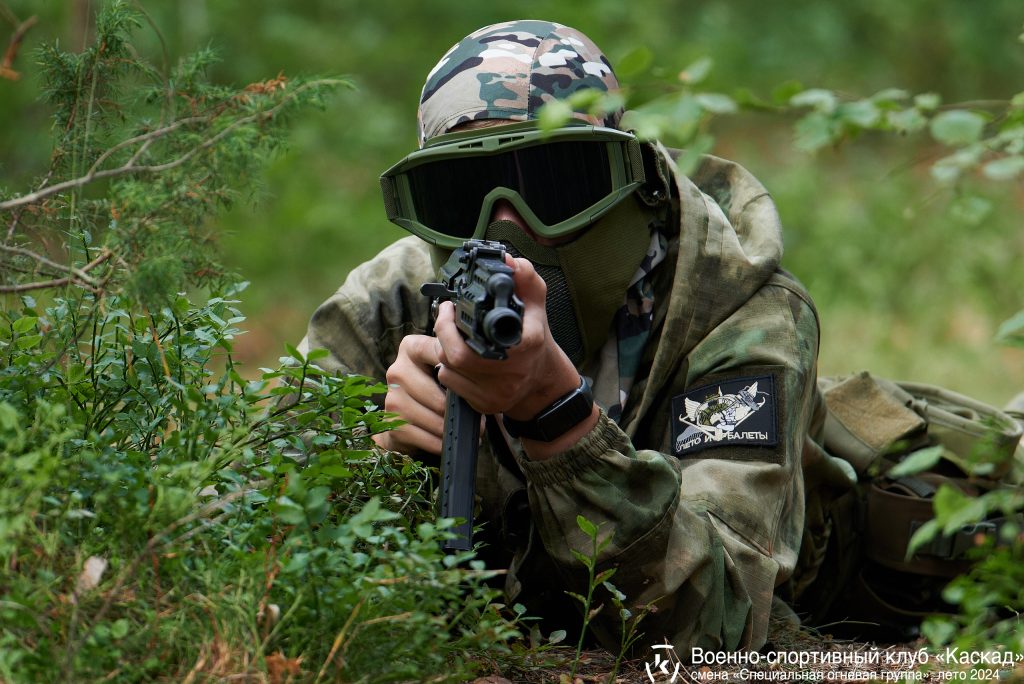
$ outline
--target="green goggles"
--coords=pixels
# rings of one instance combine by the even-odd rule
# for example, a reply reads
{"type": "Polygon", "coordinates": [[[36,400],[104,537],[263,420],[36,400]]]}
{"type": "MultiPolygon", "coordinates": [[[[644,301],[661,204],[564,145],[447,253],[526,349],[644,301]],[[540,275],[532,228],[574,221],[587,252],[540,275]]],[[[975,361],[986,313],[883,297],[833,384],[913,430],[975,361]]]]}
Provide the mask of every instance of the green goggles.
{"type": "Polygon", "coordinates": [[[639,142],[634,135],[613,129],[583,125],[572,125],[550,131],[539,131],[533,121],[438,136],[384,172],[380,179],[388,219],[428,242],[447,248],[457,248],[470,238],[483,238],[496,201],[508,200],[536,234],[550,239],[568,235],[596,220],[645,181],[639,142]]]}

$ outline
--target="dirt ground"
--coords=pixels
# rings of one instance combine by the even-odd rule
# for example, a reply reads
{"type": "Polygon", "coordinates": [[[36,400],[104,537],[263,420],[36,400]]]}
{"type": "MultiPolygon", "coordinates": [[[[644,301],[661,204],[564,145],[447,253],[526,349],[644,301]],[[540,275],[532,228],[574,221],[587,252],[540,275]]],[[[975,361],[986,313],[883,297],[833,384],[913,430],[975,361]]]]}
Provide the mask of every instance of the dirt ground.
{"type": "Polygon", "coordinates": [[[621,662],[616,672],[614,655],[604,651],[587,651],[582,656],[571,678],[573,652],[553,654],[560,662],[525,664],[515,671],[476,679],[472,684],[535,684],[554,682],[561,684],[707,684],[713,682],[801,682],[817,683],[910,682],[928,684],[968,681],[995,681],[1024,684],[1024,663],[1019,662],[1009,668],[983,664],[949,666],[942,662],[942,654],[924,657],[923,644],[879,645],[863,642],[837,640],[826,635],[780,622],[772,625],[767,646],[743,661],[740,653],[731,661],[726,661],[728,654],[708,654],[708,658],[716,658],[722,661],[694,665],[682,663],[668,647],[652,652],[652,657],[621,662]]]}

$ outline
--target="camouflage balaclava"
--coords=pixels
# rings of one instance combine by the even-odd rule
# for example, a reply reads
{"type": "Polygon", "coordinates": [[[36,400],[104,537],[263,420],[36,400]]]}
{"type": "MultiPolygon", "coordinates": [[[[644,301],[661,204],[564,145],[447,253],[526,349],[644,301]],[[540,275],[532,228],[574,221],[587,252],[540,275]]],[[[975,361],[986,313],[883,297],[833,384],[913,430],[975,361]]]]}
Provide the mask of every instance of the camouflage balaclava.
{"type": "MultiPolygon", "coordinates": [[[[418,109],[419,145],[466,122],[485,120],[526,121],[536,119],[541,105],[589,88],[611,93],[619,88],[609,61],[589,38],[573,28],[547,21],[523,20],[494,24],[472,33],[450,49],[428,75],[418,109]]],[[[633,195],[628,197],[569,243],[553,247],[541,246],[512,221],[495,221],[488,227],[485,238],[505,243],[513,255],[528,258],[548,285],[547,316],[554,339],[578,367],[595,358],[608,336],[612,319],[651,241],[648,219],[633,195]]],[[[621,109],[601,117],[575,111],[572,117],[593,125],[617,128],[622,113],[621,109]]],[[[435,267],[447,260],[449,251],[433,248],[435,267]]]]}

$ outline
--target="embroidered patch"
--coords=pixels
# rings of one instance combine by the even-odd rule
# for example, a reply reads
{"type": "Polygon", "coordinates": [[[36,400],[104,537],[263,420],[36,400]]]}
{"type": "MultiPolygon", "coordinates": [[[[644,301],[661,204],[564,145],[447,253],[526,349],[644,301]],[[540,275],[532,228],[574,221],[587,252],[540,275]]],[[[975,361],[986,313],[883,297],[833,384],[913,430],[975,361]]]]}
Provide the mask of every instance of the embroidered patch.
{"type": "Polygon", "coordinates": [[[685,456],[713,447],[734,445],[777,446],[776,417],[776,400],[773,375],[730,379],[700,387],[672,399],[674,455],[685,456]]]}

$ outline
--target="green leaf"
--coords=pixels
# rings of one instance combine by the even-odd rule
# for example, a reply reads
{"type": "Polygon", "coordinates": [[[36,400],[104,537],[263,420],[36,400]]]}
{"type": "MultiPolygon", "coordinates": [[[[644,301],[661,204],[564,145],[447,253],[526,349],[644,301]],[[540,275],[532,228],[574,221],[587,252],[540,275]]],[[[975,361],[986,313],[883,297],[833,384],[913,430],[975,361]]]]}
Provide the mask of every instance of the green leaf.
{"type": "Polygon", "coordinates": [[[560,643],[566,639],[567,633],[565,630],[556,630],[549,635],[548,639],[548,643],[553,645],[560,643]]]}
{"type": "Polygon", "coordinates": [[[1013,342],[1024,343],[1024,309],[1001,324],[995,336],[996,341],[1003,343],[1013,342]]]}
{"type": "Polygon", "coordinates": [[[591,539],[596,539],[597,535],[597,527],[591,522],[581,515],[577,515],[576,521],[579,528],[591,539]]]}
{"type": "Polygon", "coordinates": [[[928,617],[921,625],[921,633],[929,642],[934,647],[940,647],[945,645],[957,635],[958,630],[957,625],[953,620],[948,617],[942,616],[928,617]]]}
{"type": "Polygon", "coordinates": [[[565,593],[571,597],[575,599],[581,603],[581,605],[587,605],[587,598],[575,592],[567,591],[565,593]]]}
{"type": "Polygon", "coordinates": [[[851,124],[858,128],[869,128],[877,124],[881,116],[881,112],[875,103],[869,100],[863,100],[840,105],[837,109],[837,115],[844,123],[851,124]]]}
{"type": "Polygon", "coordinates": [[[110,635],[116,640],[124,638],[130,632],[130,624],[128,619],[122,618],[115,621],[111,626],[110,631],[110,635]]]}
{"type": "Polygon", "coordinates": [[[1017,155],[1012,155],[988,162],[982,169],[983,174],[990,179],[1000,181],[1012,180],[1024,171],[1024,157],[1017,155]]]}
{"type": "Polygon", "coordinates": [[[958,220],[970,226],[979,226],[988,218],[993,209],[993,203],[986,198],[969,194],[957,198],[954,202],[951,203],[950,210],[951,215],[958,220]]]}
{"type": "Polygon", "coordinates": [[[910,454],[895,466],[889,470],[888,474],[890,477],[897,478],[920,473],[933,467],[938,463],[942,456],[944,450],[942,446],[935,446],[918,450],[910,454]]]}
{"type": "Polygon", "coordinates": [[[543,131],[549,131],[560,127],[566,124],[572,116],[573,110],[571,104],[565,100],[551,100],[543,105],[538,112],[538,128],[543,131]]]}
{"type": "Polygon", "coordinates": [[[829,113],[835,110],[838,105],[838,98],[833,92],[828,90],[815,88],[816,89],[808,89],[794,95],[790,98],[789,105],[796,107],[810,107],[820,112],[829,113]]]}
{"type": "Polygon", "coordinates": [[[311,362],[317,360],[328,357],[330,352],[326,349],[322,348],[317,348],[310,351],[307,356],[307,360],[311,362]]]}
{"type": "Polygon", "coordinates": [[[818,111],[814,111],[801,118],[795,125],[796,138],[795,143],[798,148],[805,151],[813,152],[833,142],[836,136],[837,131],[835,123],[829,116],[818,111]]]}
{"type": "Polygon", "coordinates": [[[949,485],[942,485],[936,493],[934,501],[934,508],[936,515],[936,519],[942,526],[943,533],[949,535],[959,530],[963,526],[979,522],[985,518],[987,511],[985,498],[967,496],[958,489],[949,485]]]}
{"type": "Polygon", "coordinates": [[[687,84],[694,85],[703,81],[710,72],[713,65],[713,60],[709,57],[702,57],[689,65],[680,72],[678,76],[679,80],[687,84]]]}
{"type": "Polygon", "coordinates": [[[631,50],[625,55],[615,62],[617,76],[621,79],[632,77],[640,74],[648,69],[653,61],[654,56],[650,48],[645,45],[641,45],[631,50]]]}
{"type": "Polygon", "coordinates": [[[901,110],[888,112],[886,116],[886,120],[891,127],[897,131],[906,133],[915,132],[923,129],[928,123],[927,119],[921,113],[917,108],[908,108],[901,110]]]}
{"type": "Polygon", "coordinates": [[[588,569],[592,569],[593,565],[593,559],[590,557],[574,549],[570,549],[573,556],[588,569]]]}
{"type": "Polygon", "coordinates": [[[351,470],[340,464],[333,464],[329,465],[321,466],[321,472],[334,478],[345,479],[353,478],[354,474],[351,470]]]}
{"type": "Polygon", "coordinates": [[[871,101],[877,103],[891,103],[906,100],[910,94],[905,90],[897,88],[887,88],[877,93],[870,98],[871,101]]]}
{"type": "Polygon", "coordinates": [[[84,379],[86,373],[86,369],[84,365],[80,363],[74,363],[70,364],[66,373],[66,382],[70,385],[77,383],[84,379]]]}
{"type": "Polygon", "coordinates": [[[695,98],[702,108],[716,114],[731,114],[738,111],[738,106],[734,99],[727,95],[719,93],[697,93],[695,98]]]}
{"type": "Polygon", "coordinates": [[[937,520],[933,519],[928,521],[916,530],[912,536],[907,549],[906,556],[908,559],[914,555],[917,550],[934,539],[940,529],[940,525],[937,520]]]}
{"type": "Polygon", "coordinates": [[[930,127],[931,134],[937,141],[949,146],[962,146],[978,141],[982,135],[986,122],[986,118],[975,112],[964,110],[952,110],[943,112],[933,118],[930,127]]]}
{"type": "Polygon", "coordinates": [[[677,168],[685,175],[692,173],[699,165],[703,156],[711,151],[714,145],[714,139],[711,135],[701,134],[689,142],[684,152],[677,160],[677,168]]]}
{"type": "Polygon", "coordinates": [[[300,362],[300,363],[304,363],[305,359],[301,353],[298,349],[289,343],[285,343],[286,350],[290,357],[300,362]]]}
{"type": "Polygon", "coordinates": [[[612,584],[607,581],[601,581],[606,590],[612,595],[614,599],[620,603],[624,602],[627,598],[625,594],[612,584]]]}
{"type": "Polygon", "coordinates": [[[935,93],[922,93],[924,94],[919,94],[914,97],[914,105],[919,109],[925,111],[931,111],[937,108],[941,103],[941,97],[935,93]]]}
{"type": "Polygon", "coordinates": [[[600,584],[606,583],[616,572],[616,568],[610,568],[601,572],[595,577],[594,581],[595,585],[600,584]]]}
{"type": "Polygon", "coordinates": [[[938,181],[942,183],[951,183],[957,180],[961,174],[962,168],[960,165],[950,162],[948,157],[933,164],[930,170],[930,174],[938,181]]]}
{"type": "Polygon", "coordinates": [[[306,515],[304,509],[287,496],[280,496],[275,503],[275,509],[277,518],[286,524],[293,525],[299,525],[306,522],[306,515]]]}
{"type": "Polygon", "coordinates": [[[772,99],[776,104],[781,105],[789,104],[793,97],[805,90],[803,84],[795,80],[791,80],[783,83],[775,87],[772,92],[772,99]]]}
{"type": "Polygon", "coordinates": [[[29,335],[18,338],[16,345],[18,349],[25,350],[31,349],[39,345],[42,340],[42,335],[29,335]]]}
{"type": "Polygon", "coordinates": [[[36,328],[38,318],[26,316],[27,317],[21,317],[12,324],[13,331],[19,335],[24,334],[36,328]]]}
{"type": "Polygon", "coordinates": [[[741,87],[734,90],[732,97],[735,102],[741,107],[750,109],[769,110],[775,109],[772,103],[763,99],[750,89],[741,87]]]}
{"type": "Polygon", "coordinates": [[[940,181],[945,182],[955,181],[965,171],[970,169],[977,163],[982,152],[981,145],[971,145],[971,146],[959,149],[955,152],[939,160],[932,165],[931,172],[933,177],[940,181]]]}

